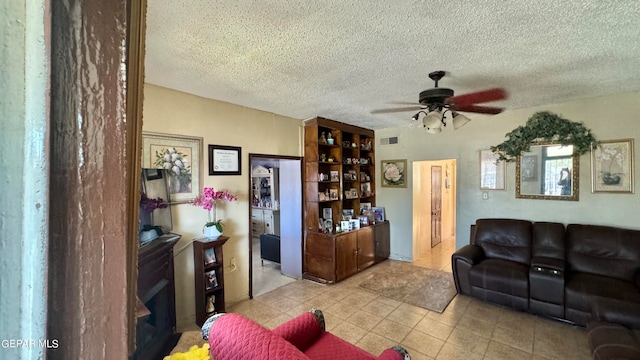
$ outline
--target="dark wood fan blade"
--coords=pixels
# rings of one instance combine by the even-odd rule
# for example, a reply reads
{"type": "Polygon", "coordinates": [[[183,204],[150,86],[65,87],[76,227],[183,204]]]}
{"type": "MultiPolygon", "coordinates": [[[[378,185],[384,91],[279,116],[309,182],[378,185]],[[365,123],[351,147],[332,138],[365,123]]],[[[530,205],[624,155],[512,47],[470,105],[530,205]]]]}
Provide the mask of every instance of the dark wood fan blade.
{"type": "Polygon", "coordinates": [[[501,113],[504,109],[503,108],[483,106],[471,105],[460,105],[456,104],[454,107],[455,111],[466,112],[470,112],[486,114],[493,114],[493,115],[501,113]]]}
{"type": "Polygon", "coordinates": [[[454,104],[457,106],[466,105],[470,105],[506,99],[507,97],[507,92],[502,88],[494,88],[482,91],[455,96],[449,98],[445,101],[450,104],[454,104]]]}
{"type": "Polygon", "coordinates": [[[381,109],[374,110],[369,113],[373,114],[393,113],[395,112],[416,111],[418,111],[424,108],[421,106],[416,106],[418,105],[414,106],[401,108],[381,109]]]}

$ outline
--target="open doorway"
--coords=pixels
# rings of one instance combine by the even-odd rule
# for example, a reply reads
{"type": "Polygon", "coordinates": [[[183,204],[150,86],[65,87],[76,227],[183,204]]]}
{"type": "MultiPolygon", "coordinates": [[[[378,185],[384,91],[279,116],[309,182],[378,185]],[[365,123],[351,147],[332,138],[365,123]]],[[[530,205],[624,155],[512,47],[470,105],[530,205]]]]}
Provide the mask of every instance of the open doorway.
{"type": "Polygon", "coordinates": [[[249,154],[250,171],[249,188],[250,235],[249,250],[249,297],[259,296],[302,277],[302,158],[275,155],[249,154]]]}
{"type": "Polygon", "coordinates": [[[431,161],[418,161],[413,163],[413,264],[436,270],[451,272],[451,256],[455,249],[456,199],[456,159],[451,159],[431,161]]]}

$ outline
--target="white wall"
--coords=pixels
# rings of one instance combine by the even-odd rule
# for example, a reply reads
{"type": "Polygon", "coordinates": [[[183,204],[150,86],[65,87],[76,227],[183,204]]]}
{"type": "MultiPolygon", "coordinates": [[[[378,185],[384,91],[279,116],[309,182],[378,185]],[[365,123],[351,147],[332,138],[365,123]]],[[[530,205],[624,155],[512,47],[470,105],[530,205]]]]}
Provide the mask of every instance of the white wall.
{"type": "MultiPolygon", "coordinates": [[[[0,71],[0,127],[0,167],[2,174],[3,193],[0,202],[0,247],[2,251],[0,293],[0,340],[46,340],[47,298],[48,196],[49,126],[49,36],[50,15],[47,1],[20,1],[5,2],[0,8],[0,37],[2,41],[0,48],[0,63],[4,65],[0,71]]],[[[44,356],[44,348],[36,346],[2,347],[0,351],[4,359],[38,359],[44,356]]]]}
{"type": "MultiPolygon", "coordinates": [[[[218,218],[224,220],[224,234],[231,239],[223,246],[225,266],[225,298],[228,305],[248,298],[249,230],[249,208],[248,193],[250,177],[248,153],[276,155],[301,156],[300,137],[302,121],[228,103],[207,99],[146,83],[144,90],[143,130],[147,131],[203,137],[203,186],[229,190],[240,197],[237,203],[225,203],[217,209],[218,218]],[[242,154],[242,176],[208,176],[208,144],[240,146],[242,154]],[[229,263],[232,258],[236,259],[237,269],[232,272],[229,263]]],[[[173,232],[183,235],[174,248],[177,253],[175,257],[176,304],[178,326],[193,322],[195,314],[194,301],[193,259],[192,239],[202,236],[201,230],[207,219],[206,211],[185,203],[173,207],[173,232]]]]}
{"type": "MultiPolygon", "coordinates": [[[[507,191],[489,191],[489,200],[482,200],[479,185],[479,149],[486,149],[503,141],[506,133],[525,123],[532,114],[538,111],[549,111],[554,112],[572,121],[582,122],[593,131],[598,140],[633,138],[635,142],[635,168],[640,156],[640,91],[610,96],[578,100],[570,102],[524,109],[510,110],[495,116],[470,114],[472,121],[455,132],[450,125],[438,136],[408,128],[410,113],[398,118],[399,127],[376,130],[377,145],[376,150],[377,161],[388,159],[408,159],[408,161],[457,159],[457,194],[456,247],[460,248],[469,242],[469,226],[479,217],[502,217],[569,223],[600,224],[639,229],[640,225],[637,210],[640,203],[639,190],[634,194],[621,194],[591,193],[590,167],[590,153],[580,156],[580,175],[579,201],[529,200],[515,198],[515,163],[507,164],[507,191]],[[379,139],[397,135],[399,142],[393,145],[379,145],[379,139]]],[[[391,224],[391,257],[398,259],[412,259],[412,183],[405,189],[383,188],[377,183],[377,205],[386,207],[386,215],[391,224]]],[[[639,176],[635,176],[635,188],[639,189],[639,176]]]]}

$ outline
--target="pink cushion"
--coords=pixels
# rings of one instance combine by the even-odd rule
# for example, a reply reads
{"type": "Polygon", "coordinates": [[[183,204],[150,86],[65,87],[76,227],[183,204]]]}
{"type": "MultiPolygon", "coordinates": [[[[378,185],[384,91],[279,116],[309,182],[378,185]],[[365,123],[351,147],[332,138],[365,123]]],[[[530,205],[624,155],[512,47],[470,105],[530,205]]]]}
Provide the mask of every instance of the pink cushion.
{"type": "Polygon", "coordinates": [[[314,344],[305,351],[305,355],[310,359],[315,360],[355,359],[377,359],[374,356],[354,345],[326,331],[314,344]]]}
{"type": "Polygon", "coordinates": [[[295,346],[301,351],[305,352],[322,334],[324,332],[313,314],[309,312],[306,312],[284,323],[273,330],[273,333],[280,336],[295,346]]]}
{"type": "Polygon", "coordinates": [[[209,341],[211,354],[214,359],[219,360],[254,360],[281,359],[288,360],[307,359],[309,358],[293,345],[271,331],[246,318],[236,314],[229,313],[219,318],[212,326],[209,333],[209,341]]]}

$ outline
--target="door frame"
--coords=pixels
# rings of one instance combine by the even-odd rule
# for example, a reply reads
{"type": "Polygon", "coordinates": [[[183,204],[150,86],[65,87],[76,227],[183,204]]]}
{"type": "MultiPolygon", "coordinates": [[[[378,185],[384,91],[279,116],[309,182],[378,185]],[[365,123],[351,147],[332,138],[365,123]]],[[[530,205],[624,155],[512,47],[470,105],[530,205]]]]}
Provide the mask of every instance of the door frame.
{"type": "MultiPolygon", "coordinates": [[[[300,176],[301,192],[301,209],[303,209],[304,201],[304,172],[302,168],[304,157],[298,156],[264,154],[248,153],[249,158],[247,166],[248,175],[248,194],[251,194],[252,184],[252,178],[251,174],[252,168],[252,164],[255,159],[289,160],[296,160],[300,161],[301,167],[300,176]]],[[[248,210],[248,218],[249,230],[248,234],[249,238],[248,244],[249,250],[248,263],[249,274],[248,278],[249,284],[248,283],[249,298],[253,300],[253,266],[252,223],[252,210],[251,199],[247,202],[248,210]]],[[[303,231],[301,231],[300,238],[300,245],[301,261],[304,262],[303,250],[304,248],[304,236],[303,231]]],[[[304,211],[301,211],[300,216],[301,224],[304,224],[304,211]]],[[[304,264],[300,265],[304,268],[304,264]]]]}

